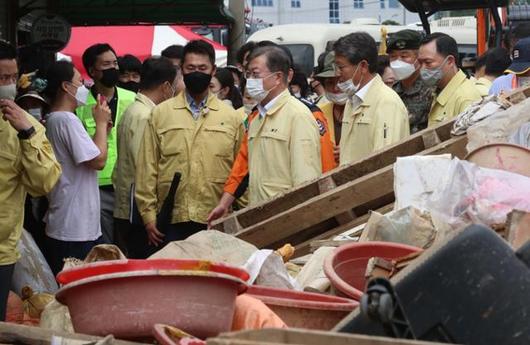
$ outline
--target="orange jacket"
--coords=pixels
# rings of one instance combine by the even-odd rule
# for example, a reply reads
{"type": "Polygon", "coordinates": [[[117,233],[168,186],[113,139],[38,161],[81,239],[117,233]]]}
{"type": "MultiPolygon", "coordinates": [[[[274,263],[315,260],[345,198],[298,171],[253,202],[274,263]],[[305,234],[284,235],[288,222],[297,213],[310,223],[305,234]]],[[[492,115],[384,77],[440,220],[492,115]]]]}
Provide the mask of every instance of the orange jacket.
{"type": "MultiPolygon", "coordinates": [[[[238,198],[245,193],[248,186],[248,136],[244,135],[239,152],[234,163],[230,174],[224,186],[224,191],[238,198]]],[[[324,173],[335,168],[337,164],[334,158],[333,151],[333,144],[330,133],[328,123],[322,111],[315,105],[305,100],[301,100],[311,111],[317,121],[320,133],[322,173],[324,173]]],[[[248,117],[247,122],[249,123],[259,115],[258,111],[254,110],[248,117]]],[[[246,128],[249,128],[247,123],[246,128]]]]}

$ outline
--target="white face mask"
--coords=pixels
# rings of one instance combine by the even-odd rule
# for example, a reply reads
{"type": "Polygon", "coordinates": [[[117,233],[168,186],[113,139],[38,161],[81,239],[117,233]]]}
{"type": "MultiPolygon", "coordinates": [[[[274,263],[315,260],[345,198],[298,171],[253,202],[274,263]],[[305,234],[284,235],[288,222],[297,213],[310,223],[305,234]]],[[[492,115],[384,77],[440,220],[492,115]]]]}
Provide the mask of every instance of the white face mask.
{"type": "Polygon", "coordinates": [[[251,78],[247,79],[246,89],[250,97],[256,101],[258,103],[259,103],[265,99],[274,87],[269,90],[265,90],[263,84],[263,80],[277,73],[272,73],[267,76],[263,78],[251,78]]]}
{"type": "Polygon", "coordinates": [[[358,70],[360,66],[360,64],[358,64],[356,69],[351,79],[345,80],[347,81],[337,83],[337,87],[350,98],[352,98],[360,88],[360,86],[362,82],[362,77],[358,84],[355,85],[353,82],[353,79],[357,73],[358,70]]]}
{"type": "Polygon", "coordinates": [[[4,85],[0,86],[0,99],[13,100],[16,98],[17,91],[16,84],[11,84],[7,85],[4,85]]]}
{"type": "Polygon", "coordinates": [[[301,93],[299,92],[298,92],[294,93],[294,95],[295,97],[300,99],[301,97],[301,93]]]}
{"type": "Polygon", "coordinates": [[[349,98],[347,94],[342,92],[340,93],[336,93],[326,92],[326,97],[329,101],[333,103],[333,104],[342,105],[346,104],[346,103],[348,99],[349,98]]]}
{"type": "Polygon", "coordinates": [[[42,109],[40,108],[30,108],[32,109],[28,109],[28,113],[38,120],[40,121],[42,118],[42,109]]]}
{"type": "Polygon", "coordinates": [[[249,115],[257,104],[258,103],[248,103],[250,104],[245,104],[243,105],[245,113],[245,114],[249,115]]]}
{"type": "Polygon", "coordinates": [[[409,78],[416,70],[415,64],[411,64],[404,61],[397,59],[399,60],[392,61],[390,64],[391,69],[393,70],[396,76],[397,80],[401,81],[402,80],[409,78]]]}
{"type": "MultiPolygon", "coordinates": [[[[74,95],[67,91],[68,94],[75,98],[77,102],[77,106],[82,106],[86,105],[89,93],[89,91],[82,83],[82,85],[78,87],[75,95],[74,95]]],[[[76,84],[71,83],[72,85],[77,86],[76,84]]]]}

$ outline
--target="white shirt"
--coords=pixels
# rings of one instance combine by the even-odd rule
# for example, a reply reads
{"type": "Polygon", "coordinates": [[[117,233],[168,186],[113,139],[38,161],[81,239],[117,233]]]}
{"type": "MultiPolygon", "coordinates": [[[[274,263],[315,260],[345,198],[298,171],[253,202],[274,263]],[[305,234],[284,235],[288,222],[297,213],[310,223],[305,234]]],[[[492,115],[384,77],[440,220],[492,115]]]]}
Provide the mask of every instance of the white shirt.
{"type": "Polygon", "coordinates": [[[362,101],[364,101],[364,99],[370,87],[373,83],[375,78],[372,78],[366,85],[356,92],[355,96],[356,96],[362,101]]]}
{"type": "Polygon", "coordinates": [[[61,177],[53,189],[48,195],[49,208],[45,218],[47,236],[60,241],[93,241],[101,237],[100,214],[100,199],[97,175],[97,171],[88,167],[85,163],[99,156],[100,151],[88,134],[79,119],[71,112],[53,112],[48,115],[46,123],[46,134],[52,146],[56,157],[62,168],[61,177]]]}
{"type": "Polygon", "coordinates": [[[263,106],[260,104],[257,105],[258,111],[261,119],[262,118],[266,116],[267,111],[271,109],[282,94],[281,92],[280,94],[271,100],[264,106],[263,106]]]}

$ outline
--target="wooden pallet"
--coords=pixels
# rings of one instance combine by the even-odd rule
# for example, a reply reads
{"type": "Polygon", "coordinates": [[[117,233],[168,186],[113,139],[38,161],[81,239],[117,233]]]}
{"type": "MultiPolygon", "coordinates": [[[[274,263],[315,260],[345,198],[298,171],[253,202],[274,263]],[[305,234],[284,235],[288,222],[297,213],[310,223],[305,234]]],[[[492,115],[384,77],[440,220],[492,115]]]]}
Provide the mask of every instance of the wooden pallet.
{"type": "Polygon", "coordinates": [[[267,202],[231,214],[215,223],[213,228],[230,233],[261,248],[276,248],[287,242],[302,248],[308,248],[311,241],[317,239],[324,239],[366,222],[370,210],[382,208],[394,202],[393,185],[393,164],[399,156],[424,155],[450,153],[460,158],[466,156],[467,137],[451,137],[450,132],[454,121],[450,121],[433,128],[424,130],[362,160],[329,172],[318,179],[307,183],[289,191],[267,202]]]}

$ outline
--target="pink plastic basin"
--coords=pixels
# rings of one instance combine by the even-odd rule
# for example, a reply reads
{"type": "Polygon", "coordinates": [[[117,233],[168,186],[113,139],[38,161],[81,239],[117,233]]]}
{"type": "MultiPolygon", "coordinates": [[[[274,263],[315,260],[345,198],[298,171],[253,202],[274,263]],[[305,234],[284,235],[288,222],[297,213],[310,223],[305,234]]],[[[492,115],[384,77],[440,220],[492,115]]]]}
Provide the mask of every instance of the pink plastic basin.
{"type": "Polygon", "coordinates": [[[330,330],[354,309],[358,306],[357,302],[350,299],[320,294],[281,289],[259,286],[249,286],[247,293],[253,297],[259,299],[278,315],[289,327],[325,330],[330,330]]]}
{"type": "Polygon", "coordinates": [[[161,259],[143,260],[126,259],[122,260],[115,260],[96,262],[75,267],[61,271],[57,276],[57,281],[61,284],[67,284],[82,279],[105,274],[140,271],[151,270],[181,270],[206,271],[227,274],[245,281],[249,279],[248,273],[244,270],[220,263],[214,263],[209,261],[184,259],[161,259]]]}
{"type": "Polygon", "coordinates": [[[158,323],[171,325],[202,339],[230,330],[234,312],[236,296],[246,290],[246,283],[241,279],[227,274],[201,270],[145,270],[95,275],[69,283],[59,290],[56,296],[58,301],[68,306],[76,332],[101,336],[112,334],[117,338],[135,340],[151,340],[153,326],[158,323]]]}
{"type": "Polygon", "coordinates": [[[378,257],[390,260],[398,258],[420,251],[422,249],[415,247],[396,243],[386,242],[375,242],[366,242],[346,244],[335,249],[331,255],[326,258],[324,265],[324,271],[326,275],[330,280],[333,287],[339,295],[345,296],[359,301],[365,288],[366,282],[365,275],[368,262],[371,257],[378,257]]]}
{"type": "Polygon", "coordinates": [[[479,147],[467,155],[465,159],[482,167],[508,171],[530,177],[530,151],[528,148],[517,145],[506,143],[494,143],[479,147]]]}

